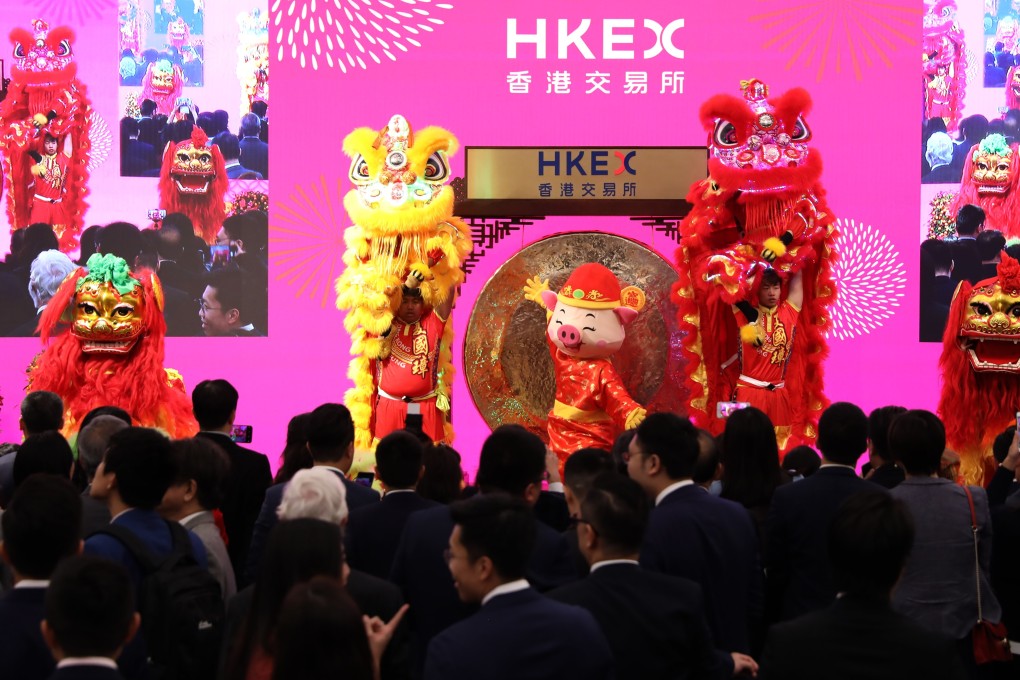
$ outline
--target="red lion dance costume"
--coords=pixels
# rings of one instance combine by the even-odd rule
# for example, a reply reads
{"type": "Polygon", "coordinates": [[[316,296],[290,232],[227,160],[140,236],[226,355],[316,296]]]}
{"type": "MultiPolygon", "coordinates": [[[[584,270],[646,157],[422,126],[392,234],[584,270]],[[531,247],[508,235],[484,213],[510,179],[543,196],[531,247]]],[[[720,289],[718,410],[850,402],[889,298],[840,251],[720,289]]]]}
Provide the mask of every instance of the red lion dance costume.
{"type": "Polygon", "coordinates": [[[964,205],[973,204],[983,209],[986,217],[985,228],[1002,231],[1007,237],[1020,235],[1020,191],[1016,190],[1020,175],[1020,153],[1015,145],[1009,145],[1005,137],[999,134],[991,134],[970,149],[963,171],[960,189],[949,209],[954,217],[964,205]]]}
{"type": "MultiPolygon", "coordinates": [[[[452,215],[454,199],[452,188],[446,184],[451,172],[446,155],[454,153],[458,143],[451,133],[435,126],[413,131],[404,117],[396,114],[381,131],[361,127],[344,138],[344,150],[352,159],[349,176],[355,187],[345,196],[344,205],[355,225],[345,230],[345,270],[336,282],[338,309],[348,310],[344,324],[352,338],[349,376],[356,385],[344,396],[355,423],[355,446],[362,451],[371,448],[373,440],[378,359],[385,359],[393,339],[382,337],[393,325],[394,315],[402,300],[402,283],[411,273],[423,281],[420,287],[425,306],[434,308],[450,298],[465,277],[460,265],[473,249],[469,226],[452,215]]],[[[453,441],[453,432],[447,417],[454,369],[451,352],[454,323],[447,321],[440,340],[434,393],[438,410],[444,413],[444,441],[453,441]]]]}
{"type": "Polygon", "coordinates": [[[76,78],[77,68],[72,51],[73,33],[68,27],[58,27],[51,30],[46,22],[38,19],[33,22],[33,33],[21,28],[12,29],[10,37],[14,45],[14,64],[7,98],[0,105],[0,148],[9,222],[14,230],[28,227],[34,200],[50,201],[62,209],[49,211],[66,222],[53,225],[62,251],[69,252],[77,248],[77,236],[81,230],[85,213],[90,149],[91,108],[84,85],[76,78]],[[58,140],[58,155],[64,155],[65,142],[70,154],[66,164],[60,198],[36,197],[32,169],[36,164],[47,134],[58,140]]]}
{"type": "Polygon", "coordinates": [[[178,212],[187,215],[192,221],[195,233],[209,244],[213,244],[226,216],[225,196],[229,185],[223,156],[218,147],[210,144],[206,133],[196,125],[192,131],[191,139],[176,143],[170,142],[164,152],[159,183],[160,207],[169,213],[178,212]]]}
{"type": "Polygon", "coordinates": [[[1020,345],[1015,344],[1020,337],[1020,320],[1015,313],[1020,307],[1020,263],[1004,253],[997,269],[997,277],[981,281],[972,286],[968,281],[961,282],[954,295],[945,330],[940,366],[943,382],[939,405],[939,415],[945,425],[948,446],[961,456],[961,474],[971,483],[982,484],[987,468],[995,468],[991,452],[993,439],[1014,422],[1020,399],[1020,345]]]}
{"type": "Polygon", "coordinates": [[[76,432],[83,417],[92,409],[104,405],[113,405],[126,409],[137,426],[160,428],[175,438],[192,436],[198,429],[181,377],[176,371],[163,369],[165,325],[163,314],[163,294],[158,278],[149,270],[131,272],[124,260],[115,256],[94,254],[88,259],[87,268],[79,268],[63,282],[40,318],[39,329],[43,343],[55,337],[54,342],[38,356],[29,371],[29,390],[50,390],[61,396],[65,405],[65,436],[76,432]],[[62,321],[70,323],[70,331],[56,337],[55,332],[62,321]]]}
{"type": "Polygon", "coordinates": [[[743,98],[718,94],[703,105],[699,115],[710,136],[709,177],[693,185],[687,199],[694,207],[680,225],[682,240],[677,253],[679,276],[671,297],[678,306],[679,327],[686,333],[682,344],[689,392],[689,414],[698,425],[718,434],[726,422],[716,416],[716,403],[731,400],[740,363],[737,359],[742,340],[731,305],[757,298],[758,274],[771,263],[787,288],[791,275],[802,272],[804,296],[785,379],[794,387],[789,396],[792,419],[788,430],[777,431],[782,449],[815,439],[818,416],[828,403],[823,393],[822,363],[828,351],[824,336],[829,320],[824,310],[835,301],[836,288],[831,278],[835,230],[819,179],[822,171],[821,158],[806,144],[812,136],[803,119],[811,105],[807,91],[797,88],[770,99],[766,84],[754,80],[742,82],[743,98]]]}
{"type": "Polygon", "coordinates": [[[1005,87],[1006,95],[1006,109],[1020,109],[1020,68],[1013,66],[1008,69],[1005,87]]]}
{"type": "Polygon", "coordinates": [[[155,102],[157,106],[157,113],[170,116],[174,111],[176,101],[183,94],[184,76],[180,66],[173,64],[168,59],[160,59],[153,63],[149,64],[143,77],[141,99],[149,99],[155,102]]]}
{"type": "Polygon", "coordinates": [[[964,34],[957,22],[957,8],[955,0],[925,0],[926,12],[923,19],[923,56],[924,120],[942,116],[949,132],[955,131],[960,121],[966,87],[966,53],[964,47],[964,34]]]}

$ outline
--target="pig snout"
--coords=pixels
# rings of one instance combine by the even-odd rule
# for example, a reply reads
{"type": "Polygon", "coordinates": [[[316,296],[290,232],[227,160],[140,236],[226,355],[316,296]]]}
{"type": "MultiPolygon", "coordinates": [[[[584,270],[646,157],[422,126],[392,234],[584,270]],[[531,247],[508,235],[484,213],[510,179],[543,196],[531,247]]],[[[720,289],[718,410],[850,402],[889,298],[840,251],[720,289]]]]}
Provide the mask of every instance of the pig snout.
{"type": "Polygon", "coordinates": [[[580,346],[581,342],[581,333],[577,328],[571,325],[563,325],[558,328],[557,335],[558,340],[567,348],[576,348],[580,346]]]}

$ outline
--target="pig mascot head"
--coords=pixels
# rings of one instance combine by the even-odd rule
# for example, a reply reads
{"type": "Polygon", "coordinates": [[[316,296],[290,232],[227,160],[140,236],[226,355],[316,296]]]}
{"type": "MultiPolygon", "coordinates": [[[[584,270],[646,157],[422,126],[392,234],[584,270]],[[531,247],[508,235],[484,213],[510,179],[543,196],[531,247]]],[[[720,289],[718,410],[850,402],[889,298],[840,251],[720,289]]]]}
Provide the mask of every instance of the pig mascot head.
{"type": "Polygon", "coordinates": [[[643,292],[632,285],[622,290],[614,274],[605,266],[595,263],[587,263],[574,270],[558,294],[548,290],[541,292],[542,301],[550,312],[547,331],[550,341],[565,354],[581,359],[602,358],[610,356],[621,347],[625,338],[625,326],[635,318],[646,301],[643,292]]]}

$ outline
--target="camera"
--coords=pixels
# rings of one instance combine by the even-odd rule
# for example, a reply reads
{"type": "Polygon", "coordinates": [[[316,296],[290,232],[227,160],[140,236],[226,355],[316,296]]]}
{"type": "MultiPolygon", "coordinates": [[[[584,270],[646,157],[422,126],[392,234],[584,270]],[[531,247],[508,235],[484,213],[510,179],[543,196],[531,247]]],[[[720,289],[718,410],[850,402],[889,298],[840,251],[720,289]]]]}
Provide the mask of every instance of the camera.
{"type": "Polygon", "coordinates": [[[162,221],[166,216],[166,210],[156,208],[158,209],[150,209],[147,214],[148,219],[155,222],[162,221]]]}

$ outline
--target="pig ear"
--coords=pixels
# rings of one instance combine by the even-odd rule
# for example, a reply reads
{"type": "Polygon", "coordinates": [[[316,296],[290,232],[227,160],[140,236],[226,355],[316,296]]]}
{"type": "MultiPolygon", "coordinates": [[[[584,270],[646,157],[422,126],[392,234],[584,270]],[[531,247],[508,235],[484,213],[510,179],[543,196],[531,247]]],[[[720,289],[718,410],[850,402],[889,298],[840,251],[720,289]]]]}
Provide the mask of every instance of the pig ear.
{"type": "Polygon", "coordinates": [[[546,290],[541,293],[542,300],[549,311],[554,311],[558,300],[556,293],[549,290],[546,290]]]}
{"type": "Polygon", "coordinates": [[[629,307],[620,306],[613,309],[613,311],[623,325],[627,325],[636,318],[639,312],[629,307]]]}

